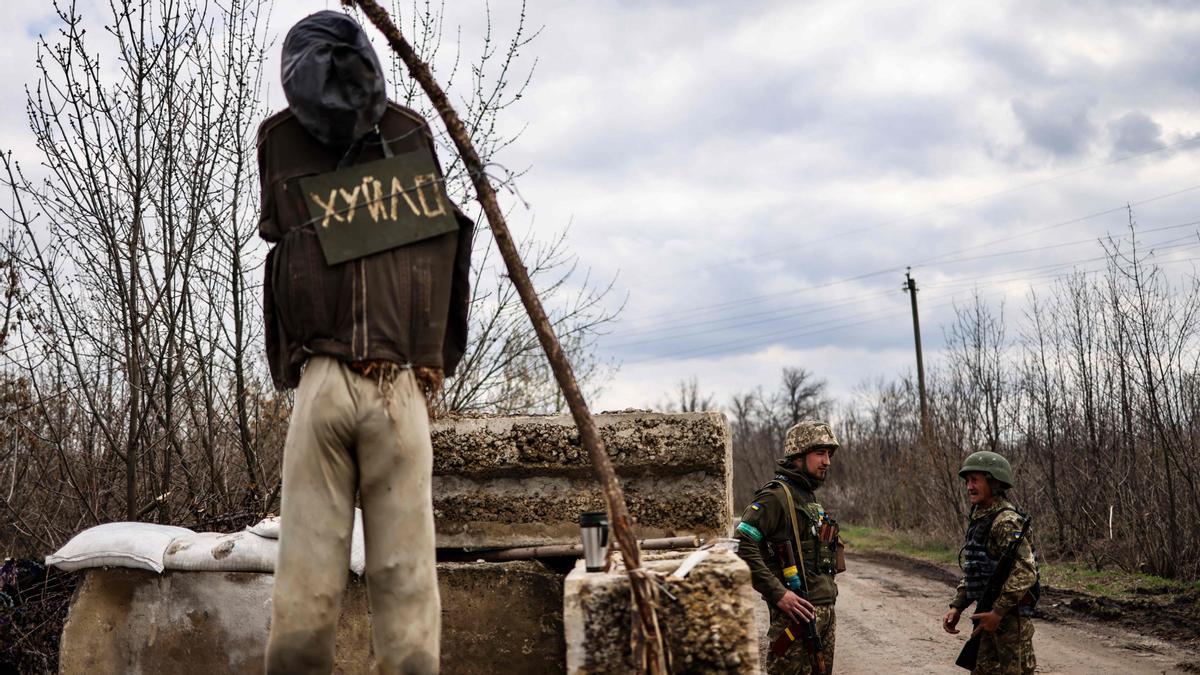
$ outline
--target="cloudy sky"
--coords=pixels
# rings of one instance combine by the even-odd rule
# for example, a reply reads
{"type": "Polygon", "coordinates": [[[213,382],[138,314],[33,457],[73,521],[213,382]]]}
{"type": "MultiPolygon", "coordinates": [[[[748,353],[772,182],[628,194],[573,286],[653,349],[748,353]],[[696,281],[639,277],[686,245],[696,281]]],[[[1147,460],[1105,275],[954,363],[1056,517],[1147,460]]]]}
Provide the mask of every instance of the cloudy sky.
{"type": "MultiPolygon", "coordinates": [[[[1047,293],[1057,273],[1098,267],[1098,236],[1127,234],[1126,204],[1131,204],[1147,245],[1173,270],[1190,271],[1199,252],[1200,148],[1200,5],[1188,2],[772,2],[530,1],[526,21],[542,30],[517,61],[522,73],[537,63],[526,94],[501,119],[502,131],[524,133],[496,159],[507,167],[528,170],[518,185],[530,208],[513,210],[513,226],[548,238],[570,225],[569,244],[595,278],[617,278],[613,303],[629,298],[600,351],[621,367],[594,407],[607,409],[656,403],[680,379],[693,377],[722,403],[731,392],[776,384],[782,366],[802,366],[828,380],[835,394],[846,394],[866,378],[896,375],[914,367],[909,301],[900,288],[908,265],[919,282],[927,358],[935,360],[954,307],[979,292],[989,304],[1006,303],[1013,324],[1030,288],[1047,293]]],[[[42,3],[8,3],[2,11],[0,146],[29,154],[22,84],[33,79],[34,42],[55,24],[42,3]]],[[[456,0],[447,8],[448,40],[458,25],[466,57],[477,53],[484,25],[483,2],[456,0]]],[[[275,29],[337,2],[288,0],[274,11],[275,29]]],[[[492,0],[492,29],[500,40],[511,30],[520,5],[510,0],[492,0]]],[[[284,105],[272,64],[270,107],[284,105]]]]}

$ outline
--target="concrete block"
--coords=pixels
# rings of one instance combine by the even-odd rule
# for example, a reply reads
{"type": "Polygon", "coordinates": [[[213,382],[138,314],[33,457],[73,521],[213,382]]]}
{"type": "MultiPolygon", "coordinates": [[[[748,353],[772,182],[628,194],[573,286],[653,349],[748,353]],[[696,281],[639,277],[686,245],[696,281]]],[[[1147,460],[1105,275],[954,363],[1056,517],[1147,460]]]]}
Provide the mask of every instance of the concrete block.
{"type": "Polygon", "coordinates": [[[466,675],[492,675],[496,673],[562,673],[565,669],[565,646],[563,634],[563,577],[532,561],[507,563],[441,563],[438,568],[443,614],[441,672],[466,675]]]}
{"type": "MultiPolygon", "coordinates": [[[[604,501],[571,417],[565,416],[451,418],[437,422],[433,428],[434,462],[433,494],[439,547],[454,548],[517,546],[577,542],[578,518],[581,511],[604,510],[604,501]]],[[[624,490],[640,537],[651,538],[686,535],[725,536],[731,524],[731,444],[729,428],[722,413],[693,413],[677,414],[630,412],[597,415],[597,424],[624,490]]]]}
{"type": "MultiPolygon", "coordinates": [[[[60,645],[60,673],[170,673],[177,675],[220,673],[262,673],[269,626],[274,575],[261,573],[167,571],[162,574],[124,568],[88,569],[72,601],[60,645]]],[[[443,611],[442,672],[467,674],[505,672],[563,672],[565,661],[562,622],[562,577],[531,561],[507,563],[439,563],[438,572],[443,611]]],[[[345,594],[337,634],[335,672],[349,675],[371,673],[372,649],[366,585],[353,575],[345,594]]]]}
{"type": "MultiPolygon", "coordinates": [[[[263,672],[266,641],[269,633],[273,574],[247,572],[197,572],[167,571],[162,574],[125,568],[88,569],[73,598],[60,642],[60,671],[63,675],[101,673],[172,673],[179,675],[221,672],[255,674],[263,672]]],[[[337,635],[336,672],[348,674],[370,673],[371,639],[364,582],[352,579],[345,595],[337,635]]]]}
{"type": "MultiPolygon", "coordinates": [[[[644,553],[644,568],[657,574],[670,595],[660,590],[658,618],[668,640],[675,672],[711,672],[756,674],[760,672],[755,605],[761,601],[752,588],[748,567],[735,553],[715,551],[682,579],[670,577],[689,552],[644,553]]],[[[571,675],[637,673],[631,660],[630,639],[632,603],[628,578],[621,566],[608,573],[587,573],[581,562],[566,578],[564,589],[564,618],[567,647],[567,672],[571,675]]]]}

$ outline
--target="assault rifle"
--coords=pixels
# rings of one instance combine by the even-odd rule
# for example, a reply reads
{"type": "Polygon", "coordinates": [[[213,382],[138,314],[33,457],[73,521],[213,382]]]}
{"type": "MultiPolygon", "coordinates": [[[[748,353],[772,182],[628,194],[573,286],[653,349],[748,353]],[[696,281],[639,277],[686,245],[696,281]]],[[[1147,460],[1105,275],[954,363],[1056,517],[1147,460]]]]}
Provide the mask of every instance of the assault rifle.
{"type": "MultiPolygon", "coordinates": [[[[1011,573],[1016,559],[1016,550],[1025,537],[1030,521],[1027,517],[1015,538],[1006,547],[976,605],[976,613],[983,613],[991,611],[1011,573]]],[[[965,644],[955,662],[957,666],[969,670],[975,670],[982,633],[981,631],[972,635],[965,644]]],[[[978,620],[974,620],[972,626],[978,626],[978,620]]]]}
{"type": "MultiPolygon", "coordinates": [[[[792,623],[785,628],[771,645],[771,652],[777,656],[783,656],[796,639],[801,639],[810,659],[811,668],[814,675],[827,675],[822,639],[815,629],[815,621],[802,621],[792,623]]],[[[785,583],[790,590],[802,598],[807,599],[806,580],[798,573],[795,554],[790,541],[785,541],[778,546],[777,552],[782,568],[785,583]]]]}

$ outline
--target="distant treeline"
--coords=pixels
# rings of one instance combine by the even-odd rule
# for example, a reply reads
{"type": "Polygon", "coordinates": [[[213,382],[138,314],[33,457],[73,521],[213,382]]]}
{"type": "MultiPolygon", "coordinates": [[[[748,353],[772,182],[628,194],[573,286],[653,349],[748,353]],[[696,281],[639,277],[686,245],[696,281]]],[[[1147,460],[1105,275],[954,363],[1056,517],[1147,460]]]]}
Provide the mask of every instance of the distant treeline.
{"type": "Polygon", "coordinates": [[[837,429],[843,443],[826,496],[838,517],[858,523],[922,531],[950,542],[961,538],[968,506],[957,470],[967,453],[993,449],[1012,460],[1018,484],[1010,494],[1018,507],[1034,516],[1036,543],[1043,554],[1178,578],[1200,579],[1200,352],[1196,340],[1200,322],[1200,284],[1194,272],[1170,277],[1149,251],[1139,249],[1131,217],[1131,237],[1104,242],[1107,264],[1102,270],[1077,272],[1059,279],[1048,294],[1029,293],[1013,330],[1002,307],[989,307],[977,296],[972,304],[958,308],[956,322],[946,330],[947,352],[932,368],[927,381],[930,415],[927,439],[922,439],[916,383],[909,378],[867,386],[840,414],[837,429]]]}

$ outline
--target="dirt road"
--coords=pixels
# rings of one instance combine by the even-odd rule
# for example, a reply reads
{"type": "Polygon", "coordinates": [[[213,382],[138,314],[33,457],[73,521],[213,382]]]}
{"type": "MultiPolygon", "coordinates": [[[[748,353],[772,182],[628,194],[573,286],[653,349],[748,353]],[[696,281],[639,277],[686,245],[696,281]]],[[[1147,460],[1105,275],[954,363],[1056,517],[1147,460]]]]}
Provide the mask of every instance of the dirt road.
{"type": "MultiPolygon", "coordinates": [[[[835,672],[841,675],[897,673],[939,673],[958,675],[965,672],[952,664],[967,634],[948,635],[939,626],[953,590],[948,582],[916,568],[874,557],[852,556],[848,562],[849,572],[838,576],[839,594],[837,605],[838,634],[835,672]]],[[[1200,672],[1200,668],[1191,671],[1185,664],[1200,664],[1200,655],[1153,638],[1090,621],[1071,618],[1050,608],[1055,620],[1035,620],[1036,629],[1034,643],[1040,673],[1116,674],[1200,672]]]]}

